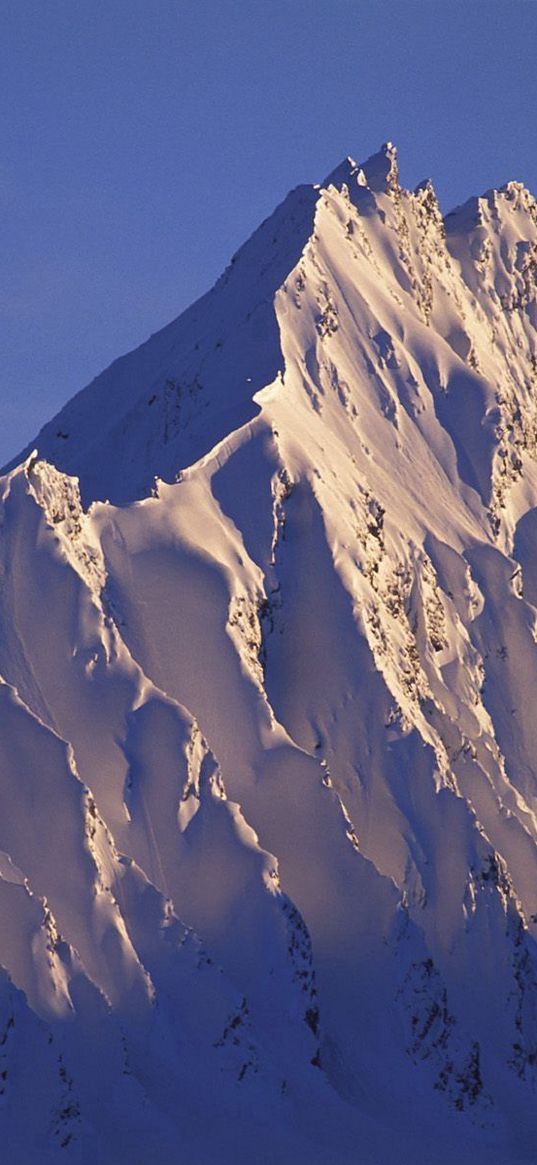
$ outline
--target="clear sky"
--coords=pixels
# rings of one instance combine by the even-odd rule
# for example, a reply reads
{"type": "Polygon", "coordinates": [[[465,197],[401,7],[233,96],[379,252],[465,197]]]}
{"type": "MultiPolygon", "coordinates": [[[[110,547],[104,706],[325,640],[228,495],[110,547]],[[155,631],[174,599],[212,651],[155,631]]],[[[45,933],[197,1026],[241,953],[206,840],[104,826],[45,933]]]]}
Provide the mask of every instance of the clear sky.
{"type": "Polygon", "coordinates": [[[1,395],[0,464],[22,447],[61,404],[112,360],[169,321],[214,281],[232,254],[293,185],[320,180],[348,153],[362,160],[388,138],[398,145],[403,182],[410,186],[431,175],[445,211],[472,194],[517,177],[537,193],[537,4],[534,0],[114,0],[3,0],[0,27],[1,122],[0,221],[3,238],[0,353],[1,395]]]}

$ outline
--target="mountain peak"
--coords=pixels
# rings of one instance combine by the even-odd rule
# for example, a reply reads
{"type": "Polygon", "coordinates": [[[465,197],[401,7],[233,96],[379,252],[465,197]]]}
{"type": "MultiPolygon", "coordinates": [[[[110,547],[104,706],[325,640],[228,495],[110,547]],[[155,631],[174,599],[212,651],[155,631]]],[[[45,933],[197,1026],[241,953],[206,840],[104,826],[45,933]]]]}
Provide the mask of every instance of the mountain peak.
{"type": "Polygon", "coordinates": [[[369,187],[372,192],[384,193],[398,186],[397,150],[394,144],[389,141],[384,143],[376,153],[372,155],[364,163],[357,163],[353,157],[348,154],[342,161],[325,179],[321,186],[333,185],[340,188],[343,183],[349,185],[356,184],[369,187]]]}
{"type": "Polygon", "coordinates": [[[398,186],[399,174],[397,160],[397,150],[393,142],[387,141],[381,147],[379,151],[367,159],[361,166],[366,178],[368,187],[374,192],[384,193],[398,186]]]}
{"type": "Polygon", "coordinates": [[[116,362],[48,424],[0,486],[0,1128],[9,1162],[149,1161],[159,1165],[185,1160],[243,1165],[262,1143],[265,1159],[305,1165],[438,1161],[485,1165],[535,1162],[537,1070],[537,723],[533,711],[537,689],[537,212],[519,183],[473,201],[444,227],[430,182],[400,190],[395,147],[389,141],[362,166],[347,156],[322,187],[297,187],[255,232],[211,291],[134,353],[116,362]]]}
{"type": "Polygon", "coordinates": [[[329,173],[321,184],[322,188],[330,185],[340,188],[344,183],[350,185],[356,182],[360,185],[366,185],[366,179],[362,169],[352,156],[347,155],[337,167],[329,173]]]}

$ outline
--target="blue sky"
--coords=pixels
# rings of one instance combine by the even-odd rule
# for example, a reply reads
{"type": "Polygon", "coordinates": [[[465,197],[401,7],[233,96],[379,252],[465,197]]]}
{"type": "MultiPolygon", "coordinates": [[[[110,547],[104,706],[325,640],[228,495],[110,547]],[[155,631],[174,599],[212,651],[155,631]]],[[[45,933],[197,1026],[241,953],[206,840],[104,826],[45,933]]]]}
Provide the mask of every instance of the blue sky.
{"type": "Polygon", "coordinates": [[[54,0],[3,0],[0,33],[1,114],[0,199],[3,263],[0,328],[1,417],[0,463],[15,453],[66,400],[114,358],[169,321],[214,281],[234,251],[294,184],[319,181],[347,153],[363,159],[388,138],[398,145],[403,182],[411,186],[430,174],[446,211],[470,195],[515,177],[537,192],[537,3],[532,0],[420,0],[54,0]]]}

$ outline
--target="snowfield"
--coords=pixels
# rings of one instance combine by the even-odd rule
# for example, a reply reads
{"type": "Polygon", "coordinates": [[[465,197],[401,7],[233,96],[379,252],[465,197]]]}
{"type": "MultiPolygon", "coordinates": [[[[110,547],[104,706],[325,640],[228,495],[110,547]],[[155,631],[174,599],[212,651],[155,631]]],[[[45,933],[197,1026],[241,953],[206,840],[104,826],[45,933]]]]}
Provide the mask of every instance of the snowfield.
{"type": "Polygon", "coordinates": [[[66,405],[0,477],[0,1142],[6,1165],[516,1165],[536,1161],[537,1138],[537,203],[517,181],[472,200],[443,219],[430,181],[409,192],[400,187],[395,148],[389,143],[360,167],[349,157],[319,186],[298,187],[240,250],[212,291],[136,351],[120,359],[66,405]]]}

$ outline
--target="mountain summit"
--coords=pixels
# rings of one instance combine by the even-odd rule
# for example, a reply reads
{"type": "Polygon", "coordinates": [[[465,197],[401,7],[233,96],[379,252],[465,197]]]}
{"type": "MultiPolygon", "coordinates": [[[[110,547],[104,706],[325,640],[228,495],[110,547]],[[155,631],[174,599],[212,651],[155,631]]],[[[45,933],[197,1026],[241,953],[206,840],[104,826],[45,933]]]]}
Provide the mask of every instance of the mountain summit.
{"type": "Polygon", "coordinates": [[[320,186],[297,187],[239,251],[212,291],[136,351],[118,360],[63,408],[0,479],[0,694],[3,728],[0,744],[0,1130],[11,1164],[99,1161],[99,1165],[235,1165],[268,1160],[284,1165],[529,1165],[535,1157],[537,1053],[537,660],[537,205],[517,181],[474,199],[443,218],[430,180],[410,192],[400,186],[395,148],[389,142],[364,164],[347,157],[320,186]]]}

